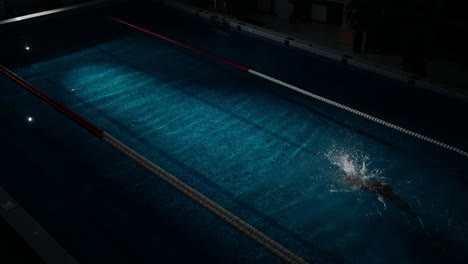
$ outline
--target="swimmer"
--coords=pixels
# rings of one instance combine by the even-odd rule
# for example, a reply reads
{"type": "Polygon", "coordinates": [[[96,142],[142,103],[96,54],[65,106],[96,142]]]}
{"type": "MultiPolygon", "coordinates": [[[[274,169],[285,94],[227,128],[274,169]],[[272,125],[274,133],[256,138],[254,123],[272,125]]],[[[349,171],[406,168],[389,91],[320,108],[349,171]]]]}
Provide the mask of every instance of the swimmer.
{"type": "Polygon", "coordinates": [[[393,192],[393,188],[388,184],[377,181],[378,182],[373,182],[354,177],[347,177],[346,181],[362,189],[375,192],[378,195],[386,199],[391,201],[401,209],[406,212],[413,217],[418,217],[418,215],[407,202],[403,200],[403,199],[393,192]]]}

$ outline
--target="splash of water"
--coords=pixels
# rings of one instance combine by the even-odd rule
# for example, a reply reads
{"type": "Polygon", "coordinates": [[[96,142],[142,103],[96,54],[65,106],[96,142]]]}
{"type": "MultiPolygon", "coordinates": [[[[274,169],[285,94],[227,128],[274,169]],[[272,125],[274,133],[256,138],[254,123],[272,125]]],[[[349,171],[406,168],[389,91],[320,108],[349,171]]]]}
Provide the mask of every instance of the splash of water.
{"type": "Polygon", "coordinates": [[[339,171],[337,175],[339,178],[339,180],[351,182],[358,187],[374,179],[380,179],[381,170],[374,170],[370,169],[370,158],[366,155],[363,154],[356,151],[352,153],[345,151],[337,151],[333,149],[326,153],[326,156],[332,165],[338,167],[339,171]]]}

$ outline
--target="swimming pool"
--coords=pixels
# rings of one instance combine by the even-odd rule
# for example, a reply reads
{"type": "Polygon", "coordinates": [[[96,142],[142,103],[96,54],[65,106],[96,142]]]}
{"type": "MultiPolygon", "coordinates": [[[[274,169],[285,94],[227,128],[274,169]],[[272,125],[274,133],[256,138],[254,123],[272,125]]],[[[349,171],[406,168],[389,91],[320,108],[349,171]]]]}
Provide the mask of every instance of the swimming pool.
{"type": "MultiPolygon", "coordinates": [[[[33,85],[108,132],[146,157],[311,263],[409,263],[462,262],[466,259],[468,219],[464,204],[467,166],[465,157],[374,123],[353,114],[312,99],[177,45],[118,23],[97,13],[51,20],[27,28],[8,31],[9,40],[3,43],[2,63],[33,85]],[[390,201],[380,200],[376,194],[348,185],[346,177],[368,178],[390,183],[398,194],[412,205],[421,219],[412,218],[390,201]]],[[[213,262],[234,263],[279,263],[271,254],[195,204],[7,79],[1,75],[2,94],[1,105],[6,129],[2,129],[4,163],[1,184],[81,263],[95,263],[104,261],[144,263],[170,259],[181,262],[213,256],[213,262]]],[[[127,8],[111,10],[112,15],[204,51],[256,70],[377,117],[466,150],[468,145],[463,121],[468,109],[466,103],[437,95],[433,92],[324,58],[282,46],[205,22],[168,8],[140,11],[127,8]]]]}

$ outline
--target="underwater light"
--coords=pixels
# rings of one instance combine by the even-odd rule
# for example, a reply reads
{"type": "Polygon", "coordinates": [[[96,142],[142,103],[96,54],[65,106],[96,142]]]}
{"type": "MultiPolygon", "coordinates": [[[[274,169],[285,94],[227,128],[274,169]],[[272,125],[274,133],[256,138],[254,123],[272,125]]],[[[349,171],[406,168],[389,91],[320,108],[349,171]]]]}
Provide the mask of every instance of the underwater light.
{"type": "Polygon", "coordinates": [[[32,122],[33,120],[33,118],[32,117],[28,117],[27,120],[28,122],[32,122]]]}

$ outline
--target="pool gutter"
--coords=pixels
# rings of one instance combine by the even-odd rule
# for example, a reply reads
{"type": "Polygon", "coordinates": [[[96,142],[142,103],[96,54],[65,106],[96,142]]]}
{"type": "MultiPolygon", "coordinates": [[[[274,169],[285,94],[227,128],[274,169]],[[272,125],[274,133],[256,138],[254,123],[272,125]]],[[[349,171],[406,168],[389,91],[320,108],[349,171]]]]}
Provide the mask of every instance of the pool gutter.
{"type": "Polygon", "coordinates": [[[16,26],[34,22],[60,16],[86,10],[98,8],[109,5],[121,2],[127,2],[124,0],[98,0],[81,4],[73,5],[55,9],[40,12],[22,16],[12,18],[4,20],[0,20],[0,30],[8,28],[12,26],[16,26]]]}
{"type": "MultiPolygon", "coordinates": [[[[166,5],[184,12],[206,20],[220,20],[231,28],[240,32],[244,32],[259,37],[283,44],[286,47],[293,47],[307,52],[334,60],[343,63],[368,71],[376,73],[411,85],[429,90],[464,102],[468,102],[468,95],[461,90],[454,87],[445,86],[423,77],[413,75],[405,72],[392,70],[382,65],[378,65],[370,63],[362,59],[354,57],[350,55],[341,55],[336,52],[312,43],[281,33],[241,21],[234,17],[223,14],[194,7],[184,3],[174,0],[162,0],[166,5]]],[[[152,0],[155,2],[161,2],[161,0],[152,0]]]]}
{"type": "Polygon", "coordinates": [[[46,230],[42,227],[0,186],[0,217],[4,218],[6,221],[39,257],[47,264],[78,264],[78,262],[63,249],[54,238],[51,237],[46,230]]]}

